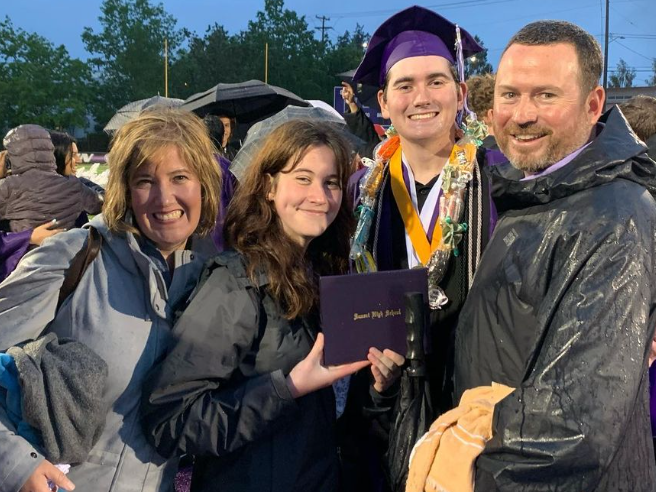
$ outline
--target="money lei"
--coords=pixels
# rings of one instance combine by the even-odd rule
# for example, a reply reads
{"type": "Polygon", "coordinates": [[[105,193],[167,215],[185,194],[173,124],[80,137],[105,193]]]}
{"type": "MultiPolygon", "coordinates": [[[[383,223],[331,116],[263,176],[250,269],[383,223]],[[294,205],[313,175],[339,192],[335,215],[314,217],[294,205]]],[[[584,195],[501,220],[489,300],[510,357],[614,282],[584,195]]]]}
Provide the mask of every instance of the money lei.
{"type": "MultiPolygon", "coordinates": [[[[442,194],[439,201],[438,221],[442,232],[441,240],[425,266],[428,270],[429,305],[433,309],[441,309],[449,300],[439,285],[444,278],[451,256],[459,256],[460,252],[458,246],[468,229],[468,224],[461,221],[464,210],[464,195],[467,185],[472,179],[474,166],[476,165],[476,150],[482,139],[484,128],[470,121],[463,138],[456,143],[449,159],[442,172],[442,194]]],[[[373,257],[366,247],[373,223],[374,211],[388,161],[401,144],[392,127],[387,139],[375,150],[376,160],[368,162],[369,168],[360,182],[360,203],[356,210],[357,224],[356,231],[351,242],[350,258],[354,261],[358,273],[378,271],[373,257]]]]}

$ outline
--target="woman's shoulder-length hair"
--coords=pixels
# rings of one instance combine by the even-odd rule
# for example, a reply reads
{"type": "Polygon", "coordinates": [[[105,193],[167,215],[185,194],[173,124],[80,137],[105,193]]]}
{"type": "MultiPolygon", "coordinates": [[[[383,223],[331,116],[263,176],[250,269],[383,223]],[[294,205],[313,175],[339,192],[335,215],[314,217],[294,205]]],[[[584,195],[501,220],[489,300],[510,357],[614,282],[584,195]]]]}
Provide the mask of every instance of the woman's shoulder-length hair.
{"type": "Polygon", "coordinates": [[[201,186],[201,216],[195,234],[206,235],[215,227],[216,218],[219,210],[222,179],[221,172],[215,156],[218,152],[211,141],[203,121],[193,113],[179,109],[163,108],[153,108],[145,111],[119,129],[112,141],[108,158],[110,172],[103,209],[103,214],[109,230],[114,233],[139,232],[136,228],[126,220],[130,207],[130,195],[129,182],[134,173],[151,158],[168,147],[176,147],[181,159],[198,178],[201,186]]]}

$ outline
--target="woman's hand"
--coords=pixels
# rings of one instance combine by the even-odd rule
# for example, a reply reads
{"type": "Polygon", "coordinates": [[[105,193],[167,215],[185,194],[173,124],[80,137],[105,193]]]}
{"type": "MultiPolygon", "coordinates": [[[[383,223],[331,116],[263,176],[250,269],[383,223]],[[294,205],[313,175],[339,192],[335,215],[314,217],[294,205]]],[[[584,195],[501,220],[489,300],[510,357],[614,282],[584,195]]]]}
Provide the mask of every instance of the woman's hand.
{"type": "Polygon", "coordinates": [[[336,381],[361,369],[371,364],[367,360],[336,366],[331,366],[327,367],[323,365],[323,359],[324,337],[322,333],[319,333],[312,349],[308,355],[292,369],[290,373],[287,377],[287,384],[293,397],[298,398],[312,392],[331,385],[336,381]]]}
{"type": "Polygon", "coordinates": [[[34,228],[32,233],[30,237],[30,244],[35,245],[40,245],[44,239],[52,236],[64,231],[64,229],[50,229],[56,225],[56,218],[51,221],[34,228]]]}
{"type": "Polygon", "coordinates": [[[379,394],[386,390],[397,380],[401,373],[402,367],[405,362],[405,358],[401,355],[386,348],[383,352],[373,347],[369,349],[368,359],[371,363],[371,369],[374,379],[374,388],[379,394]]]}
{"type": "Polygon", "coordinates": [[[23,485],[18,492],[49,492],[56,491],[60,487],[66,490],[70,491],[75,489],[75,485],[68,479],[64,473],[47,460],[43,460],[37,467],[33,473],[23,485]],[[55,486],[52,490],[47,483],[51,481],[55,486]]]}
{"type": "Polygon", "coordinates": [[[651,347],[649,359],[649,365],[651,368],[652,363],[656,360],[656,336],[655,336],[651,343],[651,347]]]}

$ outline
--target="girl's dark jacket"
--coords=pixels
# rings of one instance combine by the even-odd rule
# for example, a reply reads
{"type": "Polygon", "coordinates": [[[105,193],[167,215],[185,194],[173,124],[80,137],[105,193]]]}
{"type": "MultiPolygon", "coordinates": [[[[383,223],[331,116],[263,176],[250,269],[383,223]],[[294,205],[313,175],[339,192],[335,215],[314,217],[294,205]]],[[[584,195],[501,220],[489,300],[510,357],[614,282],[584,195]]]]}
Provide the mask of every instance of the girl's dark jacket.
{"type": "Polygon", "coordinates": [[[490,168],[495,202],[501,217],[479,266],[470,294],[461,312],[456,335],[455,386],[457,399],[469,388],[497,382],[518,388],[495,407],[492,438],[477,461],[475,491],[570,491],[639,492],[656,490],[656,478],[648,411],[648,352],[656,321],[656,205],[652,195],[656,189],[656,164],[647,158],[645,145],[632,134],[622,114],[614,108],[602,118],[604,125],[593,142],[569,164],[543,177],[523,182],[504,173],[506,167],[490,168]]]}
{"type": "Polygon", "coordinates": [[[271,492],[316,491],[334,492],[337,486],[337,457],[335,439],[335,402],[332,388],[326,388],[297,399],[292,398],[285,379],[290,370],[309,353],[318,330],[318,322],[297,319],[290,322],[282,317],[279,307],[266,291],[267,278],[262,274],[254,286],[248,278],[241,256],[234,252],[225,252],[215,258],[202,276],[200,285],[172,332],[177,341],[145,386],[143,424],[147,437],[163,456],[189,453],[196,456],[192,486],[192,491],[271,492]]]}

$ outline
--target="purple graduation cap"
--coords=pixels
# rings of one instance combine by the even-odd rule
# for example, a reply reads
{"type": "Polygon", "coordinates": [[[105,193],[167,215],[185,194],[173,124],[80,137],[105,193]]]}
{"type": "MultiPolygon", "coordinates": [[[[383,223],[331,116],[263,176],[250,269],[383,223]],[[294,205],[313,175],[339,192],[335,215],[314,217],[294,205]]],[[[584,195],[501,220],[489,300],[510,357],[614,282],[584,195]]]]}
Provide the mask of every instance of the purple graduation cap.
{"type": "MultiPolygon", "coordinates": [[[[353,82],[366,84],[380,87],[384,85],[385,77],[394,64],[403,59],[413,57],[434,55],[443,57],[455,64],[459,64],[458,56],[456,47],[457,31],[456,25],[432,11],[418,6],[413,6],[395,14],[383,23],[374,33],[369,43],[365,54],[353,77],[353,82]]],[[[460,29],[462,49],[462,56],[466,58],[484,50],[466,30],[460,29]]]]}

